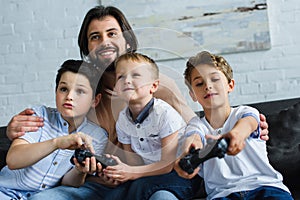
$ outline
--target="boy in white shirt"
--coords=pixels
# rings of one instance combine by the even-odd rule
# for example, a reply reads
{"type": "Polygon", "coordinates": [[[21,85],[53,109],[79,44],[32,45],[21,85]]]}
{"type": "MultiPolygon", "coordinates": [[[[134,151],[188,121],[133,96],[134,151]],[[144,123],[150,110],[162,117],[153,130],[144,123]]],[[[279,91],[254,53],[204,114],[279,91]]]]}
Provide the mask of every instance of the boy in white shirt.
{"type": "MultiPolygon", "coordinates": [[[[204,178],[206,191],[208,195],[207,199],[264,199],[268,198],[277,199],[293,199],[288,189],[282,182],[282,175],[273,168],[269,163],[266,148],[266,142],[261,140],[259,136],[260,129],[259,124],[259,112],[254,108],[247,106],[231,107],[229,101],[228,94],[233,91],[234,87],[233,73],[231,67],[223,57],[211,54],[204,51],[189,59],[184,73],[186,82],[188,86],[190,94],[193,100],[199,102],[203,108],[205,116],[201,118],[196,123],[194,119],[190,123],[194,123],[194,127],[198,126],[198,130],[194,129],[204,139],[202,134],[206,134],[206,138],[211,137],[215,139],[222,137],[226,137],[230,138],[230,142],[227,153],[223,159],[213,158],[205,161],[191,176],[181,170],[177,162],[175,168],[179,175],[183,177],[190,178],[196,175],[198,171],[200,176],[204,178]]],[[[196,145],[203,145],[201,143],[196,145]]]]}

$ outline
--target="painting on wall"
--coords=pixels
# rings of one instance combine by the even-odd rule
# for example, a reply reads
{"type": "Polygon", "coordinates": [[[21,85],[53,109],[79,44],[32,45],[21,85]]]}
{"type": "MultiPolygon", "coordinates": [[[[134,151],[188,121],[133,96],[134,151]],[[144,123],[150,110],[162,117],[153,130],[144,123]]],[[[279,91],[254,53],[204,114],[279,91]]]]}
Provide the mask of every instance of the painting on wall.
{"type": "Polygon", "coordinates": [[[271,48],[268,20],[266,0],[216,0],[212,1],[190,0],[130,0],[126,1],[120,0],[101,0],[101,4],[106,6],[111,5],[120,9],[126,16],[133,28],[137,36],[139,43],[139,51],[148,54],[157,60],[168,60],[188,57],[202,50],[206,50],[220,54],[262,50],[266,50],[271,48]]]}

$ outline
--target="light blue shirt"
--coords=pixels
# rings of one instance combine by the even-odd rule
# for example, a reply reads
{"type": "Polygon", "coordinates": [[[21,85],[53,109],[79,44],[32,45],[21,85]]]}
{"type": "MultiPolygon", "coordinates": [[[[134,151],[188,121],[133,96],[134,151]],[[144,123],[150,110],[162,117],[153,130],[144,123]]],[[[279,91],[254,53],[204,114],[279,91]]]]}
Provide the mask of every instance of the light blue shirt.
{"type": "MultiPolygon", "coordinates": [[[[75,151],[71,150],[64,150],[58,149],[38,162],[31,166],[21,169],[15,170],[11,170],[6,166],[0,171],[0,191],[7,191],[7,188],[14,190],[36,192],[51,188],[59,184],[61,179],[73,166],[70,162],[70,159],[75,151]]],[[[33,108],[37,116],[44,117],[44,126],[40,128],[37,132],[26,133],[22,138],[30,143],[34,143],[46,141],[60,136],[69,135],[68,128],[68,124],[61,116],[57,109],[42,106],[33,108]]],[[[82,132],[92,137],[93,139],[93,146],[96,153],[102,153],[108,141],[107,133],[104,129],[93,123],[85,118],[83,123],[72,133],[78,132],[82,132]]]]}
{"type": "MultiPolygon", "coordinates": [[[[208,199],[211,199],[219,197],[224,197],[234,192],[252,190],[262,186],[271,186],[279,188],[289,192],[288,188],[282,182],[283,179],[281,174],[270,165],[267,155],[266,146],[266,142],[258,138],[260,129],[258,128],[245,140],[246,144],[244,149],[241,152],[234,156],[225,155],[223,159],[215,158],[210,159],[203,163],[199,175],[203,177],[205,181],[205,188],[208,195],[208,199]]],[[[248,116],[253,116],[259,124],[259,112],[254,108],[247,106],[240,106],[235,108],[231,108],[231,112],[223,127],[217,129],[213,129],[205,118],[201,118],[201,122],[203,123],[205,128],[201,127],[205,134],[211,134],[215,135],[228,133],[232,129],[239,119],[248,116]]]]}

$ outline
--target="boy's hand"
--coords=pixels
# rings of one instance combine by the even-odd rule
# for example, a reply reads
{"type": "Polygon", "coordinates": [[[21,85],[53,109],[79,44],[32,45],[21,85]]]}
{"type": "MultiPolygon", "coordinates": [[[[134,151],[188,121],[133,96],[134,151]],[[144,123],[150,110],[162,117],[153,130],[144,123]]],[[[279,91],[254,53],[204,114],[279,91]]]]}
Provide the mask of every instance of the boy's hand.
{"type": "Polygon", "coordinates": [[[245,146],[245,138],[241,137],[241,135],[233,131],[231,131],[223,135],[211,135],[209,134],[205,135],[206,139],[212,138],[210,139],[216,140],[220,139],[222,137],[226,138],[230,138],[230,143],[228,147],[227,154],[230,155],[235,155],[242,151],[245,146]]]}
{"type": "Polygon", "coordinates": [[[36,116],[32,116],[34,113],[35,112],[31,109],[25,109],[25,110],[14,116],[10,121],[7,127],[7,132],[6,130],[7,137],[11,140],[12,140],[19,137],[24,135],[26,131],[27,132],[34,132],[38,130],[38,128],[43,126],[44,125],[43,120],[44,119],[36,116]]]}
{"type": "Polygon", "coordinates": [[[182,170],[180,166],[179,167],[179,162],[181,158],[179,158],[175,161],[174,165],[174,169],[180,177],[182,177],[186,179],[191,179],[195,176],[197,175],[200,170],[200,167],[197,167],[192,174],[188,174],[186,171],[182,170]]]}
{"type": "Polygon", "coordinates": [[[78,159],[74,158],[73,159],[75,166],[75,167],[79,173],[84,174],[90,174],[90,175],[94,174],[94,173],[102,170],[102,167],[100,163],[96,163],[96,161],[95,157],[90,157],[92,158],[86,158],[84,162],[82,163],[85,165],[80,164],[77,160],[78,159]]]}
{"type": "Polygon", "coordinates": [[[88,149],[93,153],[95,152],[92,145],[92,137],[81,132],[76,133],[72,134],[71,134],[53,139],[56,148],[61,149],[68,149],[73,150],[84,147],[88,149]]]}
{"type": "Polygon", "coordinates": [[[118,157],[111,155],[112,158],[115,159],[118,164],[114,166],[108,166],[104,169],[103,170],[104,174],[108,177],[116,181],[121,182],[125,182],[129,180],[134,180],[135,178],[131,170],[130,166],[122,162],[118,157]]]}

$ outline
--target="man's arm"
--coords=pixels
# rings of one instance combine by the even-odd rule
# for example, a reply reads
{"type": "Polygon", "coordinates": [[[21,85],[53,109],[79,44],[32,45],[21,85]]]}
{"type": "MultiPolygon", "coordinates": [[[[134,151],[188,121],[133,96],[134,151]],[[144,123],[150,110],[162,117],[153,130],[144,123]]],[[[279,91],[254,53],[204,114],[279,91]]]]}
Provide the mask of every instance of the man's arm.
{"type": "Polygon", "coordinates": [[[7,137],[11,140],[12,140],[19,137],[24,135],[26,131],[27,132],[34,132],[38,130],[38,128],[43,126],[44,125],[43,120],[43,118],[35,116],[31,116],[35,113],[34,112],[32,109],[25,109],[25,110],[14,116],[10,121],[7,127],[7,132],[6,130],[7,137]]]}

